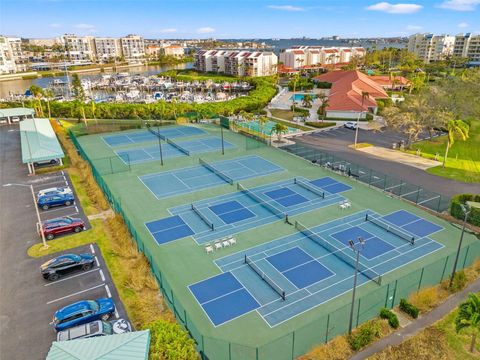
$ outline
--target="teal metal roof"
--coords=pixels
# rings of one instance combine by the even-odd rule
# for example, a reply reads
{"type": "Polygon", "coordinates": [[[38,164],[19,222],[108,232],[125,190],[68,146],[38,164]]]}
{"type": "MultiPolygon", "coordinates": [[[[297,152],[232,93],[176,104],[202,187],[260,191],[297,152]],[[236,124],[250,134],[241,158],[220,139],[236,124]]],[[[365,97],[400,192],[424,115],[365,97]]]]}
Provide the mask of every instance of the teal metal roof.
{"type": "Polygon", "coordinates": [[[52,127],[48,119],[26,119],[20,122],[21,145],[22,151],[22,159],[23,163],[30,163],[38,161],[55,159],[64,157],[63,151],[52,127]]]}
{"type": "Polygon", "coordinates": [[[19,107],[21,108],[10,108],[0,109],[0,118],[12,117],[17,116],[31,116],[35,114],[34,110],[30,108],[25,108],[19,107]]]}
{"type": "Polygon", "coordinates": [[[149,330],[140,331],[121,334],[90,338],[58,342],[53,342],[45,360],[147,360],[148,356],[150,339],[150,334],[149,330]]]}

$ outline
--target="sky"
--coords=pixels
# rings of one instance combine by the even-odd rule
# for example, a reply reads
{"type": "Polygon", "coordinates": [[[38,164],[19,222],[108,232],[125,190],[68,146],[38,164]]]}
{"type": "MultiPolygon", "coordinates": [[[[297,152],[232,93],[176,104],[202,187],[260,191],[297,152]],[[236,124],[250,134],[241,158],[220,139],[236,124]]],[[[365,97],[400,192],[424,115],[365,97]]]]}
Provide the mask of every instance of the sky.
{"type": "Polygon", "coordinates": [[[406,36],[419,32],[431,32],[437,34],[453,34],[467,32],[480,33],[480,0],[416,0],[386,1],[364,0],[292,0],[288,1],[244,0],[0,0],[0,34],[33,38],[57,37],[65,33],[74,33],[78,35],[107,36],[118,37],[133,33],[149,38],[275,38],[308,37],[315,38],[334,35],[345,37],[383,37],[406,36]]]}

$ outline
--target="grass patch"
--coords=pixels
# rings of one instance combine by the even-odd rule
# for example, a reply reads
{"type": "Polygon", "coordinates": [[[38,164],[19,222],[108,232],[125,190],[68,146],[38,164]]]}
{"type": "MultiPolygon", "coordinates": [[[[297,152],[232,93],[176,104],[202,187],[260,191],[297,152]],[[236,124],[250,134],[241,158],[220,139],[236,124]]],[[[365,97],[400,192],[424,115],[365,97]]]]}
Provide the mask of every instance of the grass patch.
{"type": "Polygon", "coordinates": [[[369,143],[357,143],[356,147],[354,144],[349,145],[348,147],[355,149],[359,149],[363,148],[372,147],[373,145],[369,143]]]}
{"type": "Polygon", "coordinates": [[[274,117],[286,120],[293,121],[293,117],[296,116],[303,116],[305,112],[299,111],[295,111],[295,114],[294,112],[290,110],[276,109],[270,109],[271,115],[274,117]]]}
{"type": "MultiPolygon", "coordinates": [[[[480,182],[480,145],[480,121],[473,120],[471,123],[469,139],[465,141],[457,140],[453,146],[449,151],[449,154],[444,168],[440,166],[428,169],[427,171],[435,175],[470,183],[480,182]]],[[[430,140],[425,140],[412,145],[412,150],[415,154],[418,148],[421,152],[422,156],[433,159],[438,152],[439,155],[438,160],[443,162],[447,139],[446,135],[430,140]]]]}

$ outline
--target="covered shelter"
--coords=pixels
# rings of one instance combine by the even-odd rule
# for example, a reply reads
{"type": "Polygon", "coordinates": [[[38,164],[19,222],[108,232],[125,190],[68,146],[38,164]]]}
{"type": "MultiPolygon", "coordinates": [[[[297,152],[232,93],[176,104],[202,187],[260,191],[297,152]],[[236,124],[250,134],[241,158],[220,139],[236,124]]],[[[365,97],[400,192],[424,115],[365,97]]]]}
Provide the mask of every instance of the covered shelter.
{"type": "Polygon", "coordinates": [[[120,334],[65,341],[59,341],[53,342],[45,360],[140,360],[147,360],[149,351],[150,339],[150,330],[130,332],[120,334]]]}
{"type": "Polygon", "coordinates": [[[49,119],[41,118],[36,119],[26,119],[20,123],[21,148],[22,152],[22,162],[28,166],[29,172],[30,174],[35,172],[34,167],[34,163],[54,160],[58,160],[62,165],[62,158],[65,156],[60,144],[50,123],[49,119]]]}
{"type": "Polygon", "coordinates": [[[8,108],[0,109],[0,123],[5,123],[11,124],[12,122],[16,122],[29,118],[33,119],[35,114],[35,113],[34,109],[21,107],[17,107],[19,108],[8,108]]]}

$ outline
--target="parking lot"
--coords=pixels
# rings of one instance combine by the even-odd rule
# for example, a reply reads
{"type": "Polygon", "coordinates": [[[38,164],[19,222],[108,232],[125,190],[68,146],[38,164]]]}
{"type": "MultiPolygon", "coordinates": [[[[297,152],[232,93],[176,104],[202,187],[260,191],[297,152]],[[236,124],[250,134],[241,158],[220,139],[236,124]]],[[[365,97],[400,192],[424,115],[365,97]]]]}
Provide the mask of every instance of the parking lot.
{"type": "MultiPolygon", "coordinates": [[[[0,202],[2,206],[0,213],[0,270],[2,274],[0,278],[0,355],[0,359],[44,359],[56,335],[51,323],[54,311],[79,300],[112,297],[117,307],[117,312],[114,317],[125,317],[125,312],[102,256],[96,245],[86,245],[67,252],[84,253],[92,253],[95,257],[95,266],[89,271],[72,273],[53,282],[49,282],[43,279],[40,273],[40,264],[62,253],[36,258],[28,256],[27,251],[31,246],[41,241],[36,228],[37,219],[34,208],[35,205],[29,187],[15,186],[4,187],[5,184],[16,184],[33,185],[35,192],[47,188],[58,186],[71,185],[67,172],[59,172],[34,176],[28,176],[27,168],[21,161],[20,138],[17,125],[0,127],[0,190],[0,202]]],[[[80,217],[87,221],[78,200],[74,205],[54,208],[40,212],[42,221],[66,215],[80,217]]]]}

